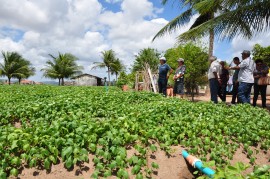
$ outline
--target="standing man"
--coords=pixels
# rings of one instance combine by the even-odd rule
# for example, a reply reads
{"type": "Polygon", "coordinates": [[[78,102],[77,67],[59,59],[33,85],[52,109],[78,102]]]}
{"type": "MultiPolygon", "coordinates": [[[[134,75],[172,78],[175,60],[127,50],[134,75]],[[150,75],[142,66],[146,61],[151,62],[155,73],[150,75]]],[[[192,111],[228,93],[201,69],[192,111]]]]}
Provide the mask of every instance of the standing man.
{"type": "MultiPolygon", "coordinates": [[[[238,90],[239,84],[238,79],[239,69],[236,69],[233,75],[233,86],[232,95],[232,99],[231,104],[235,104],[236,102],[236,98],[238,103],[239,101],[239,100],[237,96],[238,94],[238,90]]],[[[234,57],[233,60],[234,64],[237,66],[239,66],[240,62],[240,59],[238,57],[234,57]]]]}
{"type": "Polygon", "coordinates": [[[184,76],[186,68],[186,66],[184,64],[184,60],[183,58],[179,58],[177,61],[178,63],[178,67],[175,72],[175,74],[173,78],[174,82],[175,80],[174,90],[174,94],[176,94],[176,97],[181,98],[183,98],[184,94],[184,76]]]}
{"type": "Polygon", "coordinates": [[[250,51],[246,50],[245,49],[242,53],[242,57],[243,61],[238,65],[240,66],[231,67],[228,69],[233,69],[235,70],[239,69],[238,80],[239,84],[238,93],[239,102],[242,103],[249,103],[250,105],[250,99],[251,89],[254,83],[254,80],[253,73],[255,69],[255,64],[253,60],[251,59],[250,55],[250,51]]]}
{"type": "Polygon", "coordinates": [[[219,62],[217,61],[217,57],[213,56],[212,55],[209,59],[210,65],[208,72],[208,78],[210,87],[211,99],[214,103],[218,103],[218,98],[217,98],[219,90],[219,86],[221,85],[221,81],[219,77],[220,73],[220,69],[221,69],[219,62]]]}
{"type": "Polygon", "coordinates": [[[160,59],[159,74],[158,83],[159,93],[163,93],[164,96],[167,96],[166,89],[167,91],[167,85],[168,79],[173,70],[171,68],[166,62],[166,58],[165,57],[161,57],[160,59]],[[169,75],[168,73],[169,71],[169,75]]]}
{"type": "Polygon", "coordinates": [[[221,84],[219,89],[219,93],[218,94],[222,101],[225,102],[226,102],[226,93],[227,85],[229,78],[229,72],[225,67],[225,62],[223,61],[220,62],[221,68],[221,75],[220,73],[221,84]]]}

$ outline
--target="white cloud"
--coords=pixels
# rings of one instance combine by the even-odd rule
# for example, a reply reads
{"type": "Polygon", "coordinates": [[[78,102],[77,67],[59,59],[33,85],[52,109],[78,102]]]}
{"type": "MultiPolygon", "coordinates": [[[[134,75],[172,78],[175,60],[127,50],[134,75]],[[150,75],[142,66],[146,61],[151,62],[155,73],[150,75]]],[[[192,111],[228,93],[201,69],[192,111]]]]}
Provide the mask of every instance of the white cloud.
{"type": "MultiPolygon", "coordinates": [[[[103,77],[106,76],[106,69],[102,70],[91,70],[93,62],[101,62],[101,51],[113,49],[118,57],[127,65],[131,65],[134,60],[134,55],[144,48],[155,48],[162,52],[174,46],[176,42],[176,37],[181,33],[187,30],[194,20],[195,16],[188,25],[170,34],[156,39],[153,43],[152,40],[154,36],[168,21],[162,13],[164,9],[155,7],[153,3],[149,0],[105,0],[109,3],[119,3],[119,10],[106,8],[97,0],[41,0],[37,1],[25,0],[0,0],[0,51],[17,51],[32,62],[37,69],[37,75],[30,78],[38,81],[42,79],[40,69],[44,67],[46,61],[51,58],[47,54],[57,55],[58,52],[65,53],[71,53],[79,58],[78,63],[84,67],[84,72],[103,77]]],[[[232,43],[232,48],[236,52],[248,44],[245,40],[241,43],[235,39],[232,43]]],[[[264,36],[253,39],[260,44],[264,44],[269,35],[264,36]]]]}
{"type": "Polygon", "coordinates": [[[232,51],[233,57],[236,56],[241,57],[241,52],[244,50],[248,50],[252,51],[253,48],[255,44],[260,44],[262,46],[268,46],[270,45],[270,41],[267,39],[270,39],[270,31],[266,31],[268,32],[259,33],[251,39],[244,39],[241,37],[237,37],[233,39],[231,44],[232,48],[232,51]]]}
{"type": "Polygon", "coordinates": [[[122,1],[124,0],[104,0],[108,3],[117,3],[122,1]]]}

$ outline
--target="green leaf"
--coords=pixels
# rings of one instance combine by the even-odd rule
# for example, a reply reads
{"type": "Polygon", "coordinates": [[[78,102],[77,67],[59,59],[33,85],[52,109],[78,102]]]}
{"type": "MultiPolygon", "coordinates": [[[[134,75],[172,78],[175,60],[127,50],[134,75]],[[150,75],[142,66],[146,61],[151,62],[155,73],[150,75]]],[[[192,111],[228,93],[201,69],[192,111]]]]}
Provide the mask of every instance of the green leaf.
{"type": "Polygon", "coordinates": [[[65,161],[65,166],[68,170],[69,169],[75,164],[73,164],[73,160],[71,156],[65,161]]]}
{"type": "Polygon", "coordinates": [[[30,160],[29,164],[30,168],[35,167],[37,163],[37,160],[33,158],[33,159],[30,160]]]}
{"type": "Polygon", "coordinates": [[[54,164],[58,163],[57,162],[56,158],[52,155],[49,156],[50,161],[54,164]]]}
{"type": "Polygon", "coordinates": [[[152,162],[151,166],[156,169],[160,168],[159,167],[159,165],[157,163],[153,162],[152,162]]]}
{"type": "Polygon", "coordinates": [[[139,172],[141,168],[139,165],[135,165],[132,169],[132,174],[136,174],[139,173],[139,172]]]}
{"type": "Polygon", "coordinates": [[[12,168],[10,171],[10,175],[17,177],[19,173],[17,169],[16,168],[12,168]]]}
{"type": "Polygon", "coordinates": [[[91,152],[95,152],[96,148],[96,145],[92,143],[90,145],[89,143],[89,148],[91,152]]]}
{"type": "Polygon", "coordinates": [[[47,157],[44,162],[44,168],[47,170],[49,170],[51,166],[51,162],[50,161],[47,157]]]}
{"type": "Polygon", "coordinates": [[[70,145],[69,147],[64,148],[61,153],[62,160],[63,158],[64,160],[68,158],[69,158],[73,151],[73,149],[70,145]]]}
{"type": "Polygon", "coordinates": [[[157,147],[153,144],[150,146],[151,151],[153,152],[157,151],[157,147]]]}
{"type": "Polygon", "coordinates": [[[112,174],[110,170],[108,170],[104,172],[104,177],[108,177],[112,176],[112,174]]]}

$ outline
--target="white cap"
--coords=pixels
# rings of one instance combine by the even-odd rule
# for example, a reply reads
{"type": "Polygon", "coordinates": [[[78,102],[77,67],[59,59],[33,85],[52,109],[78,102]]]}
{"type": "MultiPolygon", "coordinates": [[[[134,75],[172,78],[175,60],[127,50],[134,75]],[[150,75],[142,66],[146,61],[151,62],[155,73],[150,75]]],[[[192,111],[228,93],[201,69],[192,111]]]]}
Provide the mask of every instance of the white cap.
{"type": "Polygon", "coordinates": [[[162,60],[166,61],[166,58],[164,57],[160,57],[159,60],[162,60]]]}
{"type": "Polygon", "coordinates": [[[184,62],[184,59],[182,58],[180,58],[176,61],[179,62],[184,62]]]}

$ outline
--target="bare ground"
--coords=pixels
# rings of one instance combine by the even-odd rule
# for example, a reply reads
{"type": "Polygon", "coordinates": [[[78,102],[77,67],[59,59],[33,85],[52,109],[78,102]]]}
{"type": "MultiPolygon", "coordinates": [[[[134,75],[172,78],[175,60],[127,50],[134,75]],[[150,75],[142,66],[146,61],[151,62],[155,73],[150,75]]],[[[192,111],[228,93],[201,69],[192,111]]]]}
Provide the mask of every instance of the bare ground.
{"type": "MultiPolygon", "coordinates": [[[[190,179],[195,178],[192,173],[195,171],[190,165],[186,163],[185,159],[182,157],[181,152],[183,148],[180,146],[173,146],[171,155],[169,156],[163,151],[159,150],[154,153],[150,158],[150,154],[147,161],[148,161],[147,165],[150,166],[153,161],[159,164],[159,168],[152,176],[153,178],[162,179],[190,179]]],[[[20,179],[64,179],[62,178],[69,179],[75,179],[90,178],[94,170],[94,166],[92,160],[94,155],[89,155],[89,163],[85,163],[80,166],[76,166],[70,171],[64,168],[64,165],[61,161],[58,165],[53,165],[51,170],[48,174],[45,170],[41,170],[36,168],[24,168],[19,176],[20,179]]],[[[259,152],[256,156],[256,162],[255,160],[256,165],[262,165],[266,164],[270,165],[270,151],[264,152],[266,151],[259,150],[259,152]]],[[[230,164],[234,164],[237,162],[242,162],[249,165],[249,160],[246,154],[242,152],[244,148],[240,147],[236,152],[230,164]]],[[[129,157],[135,153],[135,149],[131,149],[127,151],[129,157]]],[[[135,178],[135,176],[131,174],[131,167],[128,170],[131,179],[135,178]]],[[[249,173],[253,170],[251,166],[245,173],[249,173]]],[[[109,178],[116,178],[116,176],[112,176],[114,177],[109,178]]]]}

